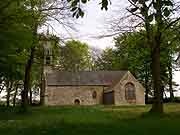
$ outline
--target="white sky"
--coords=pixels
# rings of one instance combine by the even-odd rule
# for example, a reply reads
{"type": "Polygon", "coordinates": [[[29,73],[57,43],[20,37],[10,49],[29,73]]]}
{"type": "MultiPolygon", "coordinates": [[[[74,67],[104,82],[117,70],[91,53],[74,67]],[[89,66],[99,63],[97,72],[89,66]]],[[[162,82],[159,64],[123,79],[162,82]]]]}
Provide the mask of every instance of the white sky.
{"type": "MultiPolygon", "coordinates": [[[[118,15],[118,16],[121,15],[120,10],[126,11],[125,8],[126,8],[128,3],[127,0],[111,0],[112,3],[109,6],[107,11],[103,10],[101,10],[101,5],[98,3],[102,0],[90,0],[85,6],[84,8],[85,14],[83,18],[75,19],[74,18],[75,23],[76,23],[74,27],[78,30],[76,31],[74,31],[67,28],[68,30],[67,32],[64,28],[64,27],[61,26],[56,22],[51,23],[55,29],[56,30],[52,30],[52,31],[61,37],[62,36],[68,38],[77,39],[82,41],[88,43],[88,45],[103,49],[113,46],[113,37],[109,37],[101,39],[97,39],[96,36],[104,34],[107,30],[105,26],[106,23],[107,25],[107,20],[108,20],[118,15]],[[118,14],[117,12],[116,10],[118,10],[118,14]]],[[[46,31],[47,27],[42,30],[46,31]]]]}

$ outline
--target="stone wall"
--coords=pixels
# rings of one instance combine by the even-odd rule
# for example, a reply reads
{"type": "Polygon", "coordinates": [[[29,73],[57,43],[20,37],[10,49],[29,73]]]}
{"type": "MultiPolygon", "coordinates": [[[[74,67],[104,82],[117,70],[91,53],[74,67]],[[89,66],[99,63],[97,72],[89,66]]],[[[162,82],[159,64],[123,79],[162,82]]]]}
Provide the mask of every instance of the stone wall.
{"type": "Polygon", "coordinates": [[[145,105],[144,89],[142,85],[138,82],[130,72],[128,72],[118,83],[113,86],[109,87],[111,88],[100,86],[48,86],[46,87],[45,100],[45,104],[48,105],[73,105],[75,104],[75,100],[77,99],[80,101],[80,105],[90,105],[103,104],[103,91],[108,92],[114,91],[114,101],[115,105],[133,105],[131,104],[138,105],[145,105]],[[134,103],[130,103],[126,100],[125,95],[125,85],[128,83],[132,83],[135,87],[136,99],[134,103]],[[93,92],[96,91],[96,98],[93,98],[93,92]]]}
{"type": "Polygon", "coordinates": [[[76,104],[74,102],[77,98],[80,102],[80,105],[91,105],[102,104],[103,102],[103,87],[101,86],[49,86],[46,88],[46,92],[45,103],[47,105],[72,105],[76,104]],[[96,91],[96,98],[93,98],[93,92],[96,91]]]}
{"type": "Polygon", "coordinates": [[[130,83],[134,84],[135,88],[136,92],[135,90],[136,95],[136,99],[135,103],[132,104],[140,105],[145,105],[144,89],[142,85],[138,82],[130,72],[128,72],[121,80],[117,85],[115,85],[113,89],[115,94],[114,97],[115,101],[115,105],[131,105],[131,103],[128,102],[125,98],[125,85],[128,83],[130,83]]]}

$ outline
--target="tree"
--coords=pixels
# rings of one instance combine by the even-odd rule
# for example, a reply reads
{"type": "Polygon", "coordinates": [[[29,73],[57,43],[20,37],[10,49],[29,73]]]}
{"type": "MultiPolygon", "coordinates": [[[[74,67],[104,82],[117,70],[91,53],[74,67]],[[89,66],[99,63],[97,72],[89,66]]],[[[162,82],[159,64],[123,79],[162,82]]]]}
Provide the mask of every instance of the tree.
{"type": "Polygon", "coordinates": [[[108,48],[107,47],[97,59],[95,62],[96,71],[97,70],[127,70],[128,68],[127,54],[124,50],[124,54],[122,55],[119,53],[118,53],[117,49],[108,48]]]}
{"type": "MultiPolygon", "coordinates": [[[[146,90],[145,93],[145,98],[147,103],[148,101],[148,95],[149,95],[153,96],[154,90],[153,92],[152,83],[152,75],[151,68],[152,64],[151,57],[151,50],[147,45],[145,40],[146,38],[146,32],[145,30],[130,32],[124,33],[119,35],[114,38],[115,44],[115,48],[113,49],[110,48],[103,51],[102,55],[98,58],[96,62],[100,70],[118,70],[123,69],[124,65],[119,63],[125,63],[126,67],[125,69],[131,71],[134,75],[144,86],[146,90]],[[125,62],[122,62],[124,58],[125,62]]],[[[161,80],[161,88],[164,94],[166,91],[170,92],[173,96],[173,92],[172,71],[174,67],[171,66],[174,65],[174,56],[176,53],[177,48],[179,48],[179,43],[177,40],[178,38],[176,37],[177,33],[171,30],[168,31],[169,34],[163,33],[162,38],[163,36],[163,41],[161,44],[160,60],[161,68],[161,74],[160,72],[161,80]]],[[[155,25],[152,27],[156,27],[155,25]]]]}
{"type": "Polygon", "coordinates": [[[128,10],[132,15],[142,19],[146,32],[146,39],[147,45],[151,48],[152,68],[152,73],[154,92],[154,102],[152,106],[151,112],[163,113],[163,104],[162,100],[163,94],[163,89],[162,91],[161,87],[162,79],[161,81],[160,55],[161,45],[163,41],[162,35],[165,32],[172,26],[179,21],[180,18],[173,18],[170,16],[173,10],[174,11],[175,11],[173,7],[174,5],[172,1],[170,0],[165,1],[163,0],[155,0],[157,1],[151,0],[146,1],[144,0],[127,0],[130,2],[131,6],[128,10]],[[155,28],[154,26],[153,28],[154,24],[155,22],[155,28]]]}
{"type": "MultiPolygon", "coordinates": [[[[146,94],[145,96],[147,100],[148,98],[148,93],[153,90],[151,86],[152,86],[152,81],[151,76],[152,78],[151,65],[151,49],[146,45],[145,36],[146,31],[142,30],[141,31],[124,33],[119,36],[118,35],[115,39],[115,45],[117,50],[119,54],[128,54],[128,69],[136,76],[138,80],[142,82],[144,85],[146,89],[146,94]],[[127,48],[125,49],[122,48],[127,48]]],[[[173,97],[173,80],[172,82],[173,68],[175,71],[174,62],[177,48],[179,48],[178,34],[173,29],[169,29],[166,34],[165,32],[162,34],[163,40],[161,44],[160,60],[161,70],[160,74],[161,80],[161,88],[164,94],[165,90],[166,89],[170,89],[168,90],[170,93],[172,99],[173,97]]],[[[156,27],[155,25],[151,27],[156,27]]]]}
{"type": "Polygon", "coordinates": [[[72,40],[66,42],[65,46],[62,46],[60,50],[60,65],[62,65],[61,70],[71,71],[75,72],[85,70],[89,70],[91,66],[90,65],[90,55],[88,45],[85,43],[81,43],[80,41],[72,40]]]}
{"type": "Polygon", "coordinates": [[[38,34],[37,32],[39,27],[41,26],[52,19],[56,20],[57,21],[62,25],[70,26],[69,25],[71,24],[65,24],[66,22],[64,24],[63,20],[67,19],[67,15],[69,18],[69,12],[66,11],[69,11],[69,7],[67,4],[67,2],[55,0],[51,1],[52,0],[43,1],[45,0],[28,0],[25,4],[29,9],[31,13],[32,21],[30,29],[31,29],[32,33],[32,41],[29,58],[28,57],[27,62],[25,68],[24,87],[21,97],[22,99],[22,107],[25,109],[28,105],[28,92],[30,91],[31,87],[31,76],[32,66],[34,62],[34,59],[36,48],[39,45],[38,40],[38,34]]]}
{"type": "Polygon", "coordinates": [[[16,80],[22,80],[23,78],[23,73],[22,71],[24,67],[25,61],[27,57],[26,56],[27,52],[24,50],[29,48],[31,44],[31,34],[32,36],[31,30],[29,30],[30,23],[31,17],[29,13],[25,8],[23,4],[20,3],[24,1],[16,0],[8,0],[10,1],[6,1],[1,4],[2,5],[0,13],[1,13],[0,20],[0,32],[1,30],[0,37],[1,44],[0,57],[0,64],[1,72],[0,76],[3,80],[2,83],[6,83],[7,89],[7,107],[9,104],[9,100],[12,90],[14,90],[14,84],[16,80]]]}
{"type": "MultiPolygon", "coordinates": [[[[1,76],[2,80],[11,80],[18,76],[20,80],[24,80],[24,89],[22,89],[22,107],[27,106],[28,102],[28,93],[31,88],[31,71],[35,54],[35,51],[38,45],[38,35],[37,30],[43,23],[47,25],[47,21],[50,21],[50,18],[56,19],[59,23],[64,24],[63,20],[67,19],[71,15],[69,11],[69,6],[68,8],[67,2],[61,2],[57,0],[50,1],[38,0],[26,0],[28,1],[20,0],[9,0],[5,2],[0,2],[0,14],[1,12],[0,23],[1,27],[0,28],[1,32],[0,36],[0,40],[2,44],[0,53],[1,59],[0,57],[1,67],[1,76]],[[25,64],[25,72],[23,72],[24,66],[25,64]],[[57,13],[62,13],[58,15],[57,13]]],[[[69,22],[66,26],[70,25],[69,22]]]]}
{"type": "Polygon", "coordinates": [[[164,32],[162,36],[163,40],[162,44],[163,44],[161,48],[161,62],[162,60],[161,68],[164,67],[164,73],[160,72],[162,73],[162,81],[167,84],[168,90],[167,90],[170,94],[170,101],[173,101],[174,99],[174,92],[173,88],[175,84],[172,79],[174,69],[175,71],[177,63],[175,63],[175,57],[177,53],[177,51],[179,47],[179,33],[177,29],[175,30],[174,28],[170,28],[165,32],[164,32]]]}

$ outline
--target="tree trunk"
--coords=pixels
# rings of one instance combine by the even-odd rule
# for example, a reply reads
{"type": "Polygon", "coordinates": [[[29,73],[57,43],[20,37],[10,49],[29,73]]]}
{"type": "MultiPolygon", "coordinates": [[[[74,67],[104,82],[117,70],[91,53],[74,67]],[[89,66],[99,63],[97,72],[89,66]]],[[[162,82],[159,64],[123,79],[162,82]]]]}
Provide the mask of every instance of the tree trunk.
{"type": "Polygon", "coordinates": [[[41,81],[41,85],[40,96],[40,105],[44,105],[45,103],[45,81],[44,76],[41,81]]]}
{"type": "Polygon", "coordinates": [[[162,102],[163,93],[161,89],[161,85],[160,68],[160,45],[161,33],[159,32],[157,32],[157,34],[154,39],[154,43],[152,51],[152,77],[153,81],[154,95],[154,100],[152,106],[151,112],[159,113],[163,113],[163,100],[162,102]]]}
{"type": "Polygon", "coordinates": [[[148,101],[149,97],[148,99],[149,91],[150,91],[149,88],[148,84],[149,80],[149,76],[147,66],[149,65],[145,64],[146,71],[144,72],[146,72],[145,75],[145,102],[147,105],[148,101]]]}
{"type": "Polygon", "coordinates": [[[149,90],[147,77],[145,77],[145,101],[146,105],[148,102],[148,98],[149,90]]]}
{"type": "Polygon", "coordinates": [[[8,80],[7,82],[6,86],[7,84],[6,91],[7,92],[6,99],[6,106],[9,107],[9,100],[10,94],[9,89],[10,85],[9,87],[10,83],[8,80]]]}
{"type": "Polygon", "coordinates": [[[30,90],[31,86],[30,87],[31,75],[31,70],[33,62],[35,50],[35,47],[32,47],[31,50],[31,54],[29,60],[27,62],[25,69],[25,73],[24,86],[24,90],[22,90],[21,97],[22,102],[21,104],[22,108],[26,110],[26,109],[28,105],[28,91],[30,90]]]}
{"type": "MultiPolygon", "coordinates": [[[[154,99],[151,110],[150,112],[159,113],[163,113],[163,91],[161,89],[161,81],[160,64],[160,52],[161,40],[161,36],[163,28],[163,22],[162,17],[163,19],[162,10],[162,0],[156,0],[156,2],[154,2],[154,6],[156,6],[156,8],[155,21],[157,22],[156,24],[157,26],[155,30],[153,30],[154,32],[155,33],[150,36],[154,37],[152,39],[152,45],[151,43],[152,51],[151,53],[152,57],[152,76],[154,92],[154,99]]],[[[151,42],[150,40],[149,42],[151,42]]]]}
{"type": "Polygon", "coordinates": [[[169,59],[168,70],[169,74],[169,78],[168,82],[170,95],[170,101],[173,102],[174,100],[174,96],[172,84],[172,64],[170,60],[169,59]]]}
{"type": "Polygon", "coordinates": [[[31,88],[31,82],[30,84],[31,78],[31,71],[34,59],[35,52],[35,48],[37,44],[38,40],[37,42],[37,32],[38,24],[36,19],[38,19],[35,16],[35,12],[33,8],[34,8],[35,5],[34,5],[33,1],[31,1],[31,5],[32,15],[33,20],[31,28],[32,30],[32,44],[30,56],[26,64],[25,71],[24,86],[24,90],[22,90],[21,97],[22,98],[21,106],[25,112],[29,104],[28,103],[28,93],[31,88]]]}
{"type": "Polygon", "coordinates": [[[45,103],[45,80],[44,71],[45,57],[45,50],[43,45],[42,48],[42,52],[41,67],[41,73],[40,88],[40,105],[44,105],[45,103]]]}
{"type": "Polygon", "coordinates": [[[16,105],[16,98],[18,90],[18,85],[16,85],[15,91],[13,99],[13,107],[17,106],[16,105]]]}
{"type": "Polygon", "coordinates": [[[33,104],[32,99],[32,90],[30,88],[29,93],[29,104],[32,105],[33,104]]]}
{"type": "Polygon", "coordinates": [[[6,102],[8,108],[10,105],[10,95],[13,84],[13,82],[9,81],[8,80],[7,87],[7,91],[6,102]]]}
{"type": "Polygon", "coordinates": [[[168,98],[165,91],[164,90],[165,99],[169,99],[168,98]]]}
{"type": "Polygon", "coordinates": [[[159,50],[160,52],[160,47],[155,47],[157,48],[154,48],[152,56],[152,73],[154,88],[154,100],[151,111],[154,112],[162,113],[163,111],[163,107],[162,103],[163,105],[162,98],[162,92],[160,88],[160,54],[159,50]]]}

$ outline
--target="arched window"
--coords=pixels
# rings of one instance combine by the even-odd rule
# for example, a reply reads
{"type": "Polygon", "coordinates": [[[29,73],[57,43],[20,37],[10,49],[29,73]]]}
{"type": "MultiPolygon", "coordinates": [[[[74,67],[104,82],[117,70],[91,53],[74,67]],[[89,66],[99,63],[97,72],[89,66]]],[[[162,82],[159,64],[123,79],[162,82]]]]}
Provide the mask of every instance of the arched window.
{"type": "Polygon", "coordinates": [[[125,86],[125,94],[126,100],[135,100],[136,99],[136,95],[135,88],[134,84],[130,83],[127,83],[125,86]]]}
{"type": "Polygon", "coordinates": [[[96,99],[97,97],[97,92],[95,91],[93,91],[92,96],[93,99],[96,99]]]}
{"type": "Polygon", "coordinates": [[[75,99],[74,102],[75,105],[80,105],[80,100],[79,99],[75,99]]]}

